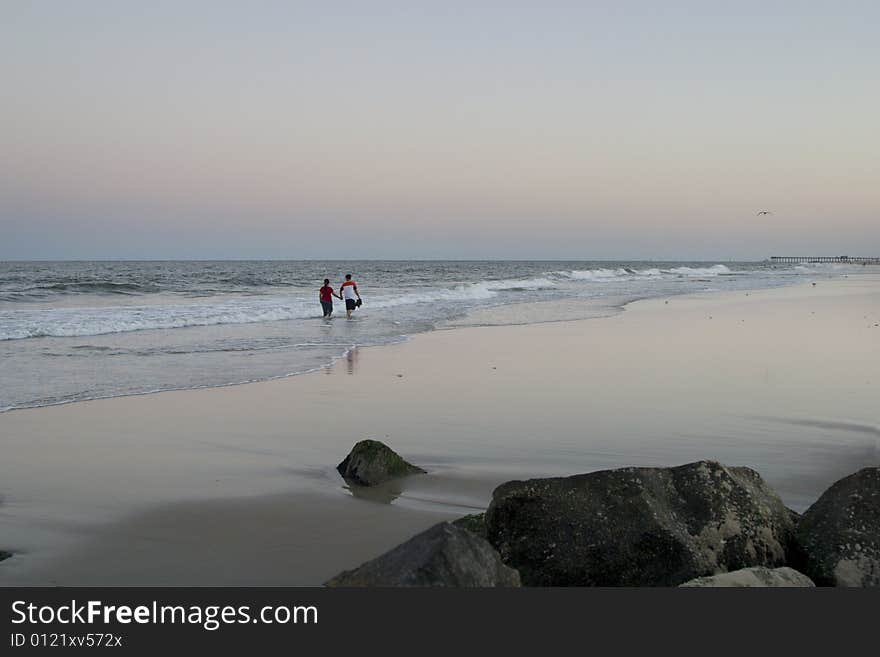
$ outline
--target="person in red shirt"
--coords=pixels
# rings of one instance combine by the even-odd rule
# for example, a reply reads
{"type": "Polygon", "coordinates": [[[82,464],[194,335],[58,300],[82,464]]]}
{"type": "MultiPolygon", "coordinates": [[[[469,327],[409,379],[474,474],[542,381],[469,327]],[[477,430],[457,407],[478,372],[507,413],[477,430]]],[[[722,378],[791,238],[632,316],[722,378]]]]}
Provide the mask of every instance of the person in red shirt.
{"type": "Polygon", "coordinates": [[[324,284],[319,291],[319,298],[323,311],[323,318],[330,318],[333,311],[333,303],[332,299],[334,296],[342,300],[342,296],[336,293],[329,284],[330,283],[329,279],[324,279],[324,284]]]}

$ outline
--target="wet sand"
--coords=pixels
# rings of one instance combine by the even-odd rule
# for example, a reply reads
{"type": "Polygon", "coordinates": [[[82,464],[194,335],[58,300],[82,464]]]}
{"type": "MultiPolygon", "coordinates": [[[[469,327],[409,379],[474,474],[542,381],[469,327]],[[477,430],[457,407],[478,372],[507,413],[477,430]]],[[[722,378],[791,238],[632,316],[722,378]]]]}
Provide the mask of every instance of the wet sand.
{"type": "Polygon", "coordinates": [[[0,547],[16,554],[0,564],[0,585],[247,585],[312,585],[374,556],[433,523],[484,508],[495,485],[512,478],[568,474],[629,465],[672,465],[704,458],[756,468],[792,507],[802,511],[833,481],[863,466],[880,464],[880,437],[877,388],[880,376],[880,276],[871,274],[792,288],[679,297],[633,303],[618,315],[583,321],[436,331],[398,345],[360,349],[328,370],[289,379],[217,389],[170,392],[0,414],[0,547]],[[430,472],[367,496],[353,496],[333,469],[355,442],[364,437],[378,438],[430,472]]]}

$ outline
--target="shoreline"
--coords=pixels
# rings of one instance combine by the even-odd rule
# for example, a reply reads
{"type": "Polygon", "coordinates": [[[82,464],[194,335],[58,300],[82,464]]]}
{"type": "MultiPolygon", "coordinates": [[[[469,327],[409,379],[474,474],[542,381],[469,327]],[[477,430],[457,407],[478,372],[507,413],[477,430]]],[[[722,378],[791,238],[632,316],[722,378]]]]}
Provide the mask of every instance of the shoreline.
{"type": "Polygon", "coordinates": [[[510,479],[587,471],[620,465],[671,465],[698,454],[753,467],[770,478],[801,510],[817,490],[857,463],[878,461],[880,443],[865,384],[834,380],[832,369],[845,365],[876,382],[876,366],[853,357],[880,336],[855,331],[856,310],[878,319],[878,279],[855,277],[828,282],[748,291],[699,293],[636,301],[612,317],[512,326],[467,327],[425,332],[398,344],[359,348],[330,367],[299,376],[220,387],[176,390],[26,409],[0,414],[6,464],[0,471],[0,549],[12,549],[14,556],[0,563],[0,583],[245,583],[311,584],[378,554],[430,524],[484,508],[495,485],[510,479]],[[357,439],[374,435],[431,473],[408,480],[383,500],[354,498],[332,469],[357,439]],[[829,367],[828,380],[844,390],[817,389],[809,373],[804,381],[765,378],[759,356],[782,362],[815,343],[828,351],[810,364],[829,367]],[[246,559],[249,565],[235,578],[199,561],[205,535],[227,559],[246,559]],[[725,354],[726,338],[760,346],[761,354],[725,354]],[[795,327],[792,345],[771,337],[784,326],[795,327]],[[830,309],[810,327],[810,306],[830,309]],[[748,389],[754,383],[765,387],[762,395],[748,389]],[[847,422],[852,428],[814,426],[847,422]],[[280,553],[299,554],[295,564],[280,553]],[[309,526],[310,537],[295,536],[309,526]]]}
{"type": "MultiPolygon", "coordinates": [[[[328,363],[300,371],[280,375],[223,383],[159,389],[65,400],[39,405],[14,406],[0,410],[0,418],[4,414],[73,404],[187,391],[219,389],[277,381],[314,374],[335,367],[338,362],[346,358],[351,350],[393,346],[408,342],[422,336],[444,331],[454,331],[463,329],[497,327],[514,327],[561,323],[589,321],[609,317],[624,312],[633,304],[655,300],[695,296],[733,294],[800,287],[809,285],[810,281],[791,281],[777,286],[751,288],[733,291],[711,289],[703,291],[686,291],[674,294],[635,297],[615,302],[612,297],[598,297],[589,299],[595,307],[591,314],[542,320],[516,322],[508,321],[497,323],[469,323],[468,318],[480,316],[487,312],[490,317],[509,307],[528,307],[546,305],[557,305],[556,301],[529,301],[512,304],[495,306],[485,309],[473,309],[459,318],[450,320],[423,332],[401,335],[401,339],[381,344],[351,345],[342,354],[332,357],[328,363]]],[[[831,282],[843,278],[862,275],[857,272],[832,276],[831,282]]],[[[720,264],[744,264],[738,261],[725,261],[720,264]]],[[[339,315],[335,321],[342,321],[339,315]]],[[[567,303],[574,300],[566,298],[567,303]]]]}

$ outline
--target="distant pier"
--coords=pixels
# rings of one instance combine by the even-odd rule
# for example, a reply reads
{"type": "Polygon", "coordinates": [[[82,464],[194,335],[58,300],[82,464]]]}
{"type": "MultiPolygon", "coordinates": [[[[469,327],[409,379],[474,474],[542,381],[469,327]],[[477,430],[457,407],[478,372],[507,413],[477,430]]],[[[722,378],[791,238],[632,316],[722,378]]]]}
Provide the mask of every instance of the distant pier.
{"type": "Polygon", "coordinates": [[[841,256],[829,257],[831,256],[772,256],[769,261],[776,264],[811,263],[834,263],[872,265],[880,265],[880,257],[863,257],[841,256]]]}

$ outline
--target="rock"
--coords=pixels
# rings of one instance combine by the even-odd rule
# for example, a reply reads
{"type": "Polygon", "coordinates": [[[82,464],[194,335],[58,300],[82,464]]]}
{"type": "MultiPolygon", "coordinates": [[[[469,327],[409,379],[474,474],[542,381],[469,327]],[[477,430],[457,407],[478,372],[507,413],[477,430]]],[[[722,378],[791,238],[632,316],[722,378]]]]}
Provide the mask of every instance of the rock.
{"type": "Polygon", "coordinates": [[[814,587],[815,585],[809,577],[789,567],[781,567],[773,569],[758,566],[721,574],[693,579],[679,586],[684,587],[814,587]]]}
{"type": "Polygon", "coordinates": [[[481,513],[479,514],[471,514],[454,520],[452,524],[463,528],[486,539],[485,513],[481,513]]]}
{"type": "Polygon", "coordinates": [[[364,486],[372,486],[396,478],[412,474],[425,473],[423,469],[409,463],[380,441],[372,440],[364,440],[355,444],[348,456],[337,466],[338,472],[348,481],[364,486]]]}
{"type": "Polygon", "coordinates": [[[566,477],[507,482],[496,489],[486,515],[487,539],[496,547],[505,563],[518,569],[525,586],[674,586],[697,577],[759,565],[773,567],[786,565],[786,554],[795,530],[788,510],[755,470],[742,467],[726,467],[710,460],[669,468],[627,468],[566,477]]]}
{"type": "Polygon", "coordinates": [[[452,523],[440,523],[380,556],[352,570],[343,572],[326,582],[326,586],[337,587],[414,587],[429,586],[452,587],[520,587],[520,579],[517,571],[503,564],[496,550],[484,539],[452,523]]]}
{"type": "Polygon", "coordinates": [[[12,553],[6,551],[0,550],[0,561],[2,561],[12,556],[12,553]]]}
{"type": "Polygon", "coordinates": [[[820,586],[880,587],[880,467],[868,467],[836,482],[804,513],[797,529],[794,562],[820,586]]]}

